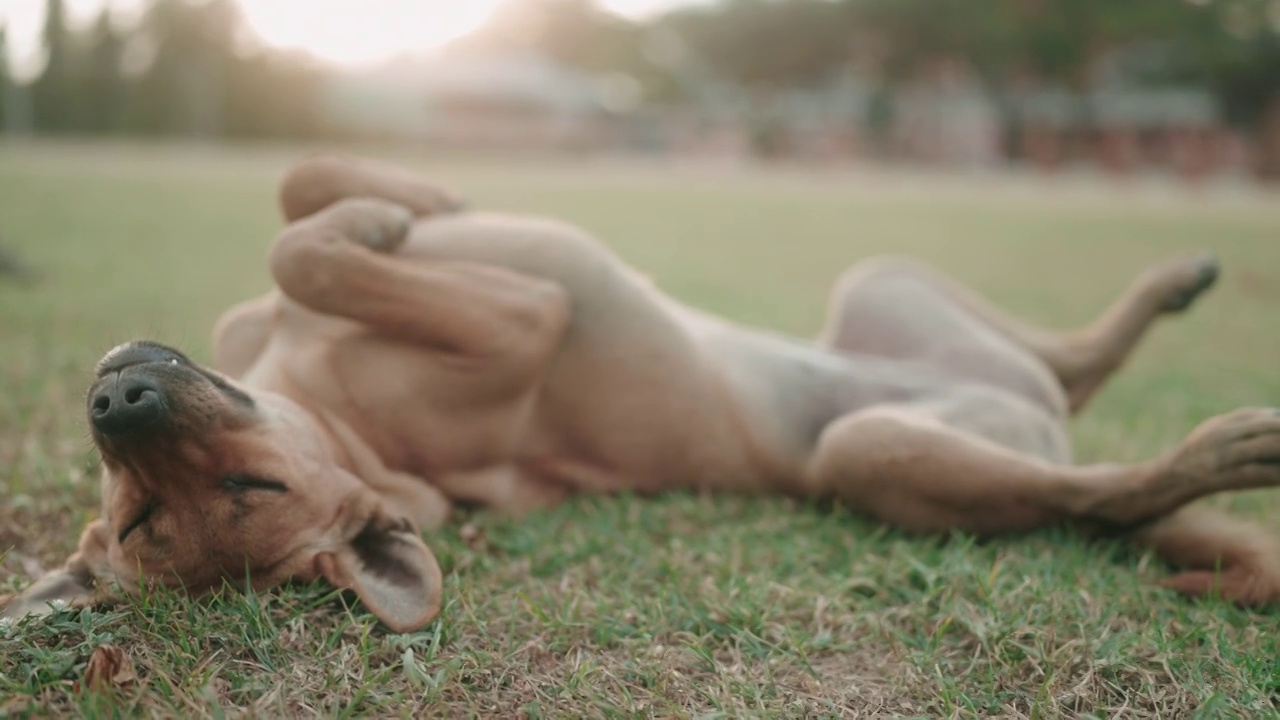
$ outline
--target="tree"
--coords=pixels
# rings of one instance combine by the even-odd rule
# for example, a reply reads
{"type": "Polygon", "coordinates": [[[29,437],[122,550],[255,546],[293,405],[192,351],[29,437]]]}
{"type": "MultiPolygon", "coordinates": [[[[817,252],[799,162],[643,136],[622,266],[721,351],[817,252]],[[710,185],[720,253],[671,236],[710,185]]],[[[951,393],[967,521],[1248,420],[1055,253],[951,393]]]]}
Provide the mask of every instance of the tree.
{"type": "Polygon", "coordinates": [[[239,137],[277,137],[304,138],[322,136],[327,130],[321,108],[323,104],[324,76],[312,61],[300,53],[258,52],[239,58],[229,68],[225,131],[227,135],[239,137]]]}
{"type": "Polygon", "coordinates": [[[209,137],[219,135],[223,130],[228,78],[235,59],[232,48],[236,26],[239,21],[238,11],[231,0],[208,0],[196,4],[185,0],[156,0],[148,10],[140,31],[149,35],[156,48],[154,59],[142,81],[144,102],[149,103],[156,129],[164,133],[209,137]]]}
{"type": "Polygon", "coordinates": [[[94,134],[111,133],[119,130],[122,120],[124,93],[121,65],[124,41],[112,24],[109,12],[104,8],[79,43],[76,66],[77,93],[82,98],[86,108],[82,130],[94,134]]]}
{"type": "Polygon", "coordinates": [[[1251,131],[1255,143],[1254,154],[1256,172],[1263,180],[1280,181],[1280,28],[1276,26],[1275,5],[1264,0],[1216,0],[1208,3],[1204,9],[1210,19],[1188,31],[1190,53],[1194,56],[1199,77],[1216,91],[1232,122],[1251,131]]]}
{"type": "Polygon", "coordinates": [[[0,126],[4,133],[11,136],[22,136],[31,132],[34,122],[29,88],[18,85],[10,73],[7,64],[7,50],[4,27],[0,27],[0,117],[3,121],[0,126]]]}
{"type": "Polygon", "coordinates": [[[851,4],[819,0],[732,0],[722,5],[678,11],[659,22],[677,35],[721,77],[759,91],[769,91],[784,87],[804,86],[823,79],[848,62],[857,19],[851,4]]]}
{"type": "Polygon", "coordinates": [[[46,0],[46,15],[42,33],[43,49],[46,57],[44,69],[32,87],[32,94],[37,128],[47,132],[67,132],[74,128],[77,120],[69,72],[73,40],[66,23],[66,14],[63,0],[46,0]]]}

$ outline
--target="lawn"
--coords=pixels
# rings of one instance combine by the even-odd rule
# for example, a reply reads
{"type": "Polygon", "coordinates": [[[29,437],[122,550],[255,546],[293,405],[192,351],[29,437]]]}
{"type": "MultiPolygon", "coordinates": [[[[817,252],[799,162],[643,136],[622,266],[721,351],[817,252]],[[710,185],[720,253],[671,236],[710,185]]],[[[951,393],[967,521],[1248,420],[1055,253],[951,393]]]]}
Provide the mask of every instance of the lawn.
{"type": "MultiPolygon", "coordinates": [[[[961,535],[942,542],[886,531],[843,510],[769,498],[678,496],[583,498],[517,523],[476,512],[427,537],[446,571],[445,608],[435,624],[418,634],[389,635],[364,611],[322,586],[198,601],[167,593],[0,627],[0,714],[360,716],[973,716],[1225,717],[1277,715],[1280,704],[1280,614],[1182,600],[1149,585],[1166,571],[1156,561],[1113,544],[1088,543],[1061,530],[982,544],[961,535]],[[136,681],[101,691],[80,684],[91,651],[103,644],[120,646],[136,668],[136,681]]],[[[1280,209],[1263,196],[1005,182],[556,163],[438,162],[418,152],[406,161],[454,185],[479,206],[550,214],[583,224],[677,297],[735,319],[811,337],[820,325],[827,287],[842,268],[871,253],[907,253],[935,263],[1025,316],[1062,327],[1087,321],[1146,264],[1182,251],[1212,247],[1227,268],[1221,285],[1188,316],[1162,324],[1073,429],[1081,459],[1134,460],[1168,448],[1204,417],[1242,405],[1280,404],[1280,209]]],[[[97,506],[96,463],[83,418],[83,394],[98,356],[119,341],[147,335],[208,359],[211,324],[225,307],[269,287],[263,254],[277,227],[272,184],[293,154],[283,149],[70,146],[0,147],[0,240],[44,273],[37,285],[0,284],[0,483],[0,591],[19,588],[34,571],[60,563],[97,506]]],[[[1280,494],[1263,492],[1216,500],[1253,516],[1280,516],[1280,494]]]]}

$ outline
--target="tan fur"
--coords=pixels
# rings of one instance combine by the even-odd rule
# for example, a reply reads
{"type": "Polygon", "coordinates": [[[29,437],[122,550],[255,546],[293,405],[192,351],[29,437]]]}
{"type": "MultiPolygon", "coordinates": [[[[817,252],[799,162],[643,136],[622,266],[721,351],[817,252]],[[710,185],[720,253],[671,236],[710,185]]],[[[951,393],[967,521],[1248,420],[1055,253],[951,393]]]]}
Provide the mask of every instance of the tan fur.
{"type": "Polygon", "coordinates": [[[516,515],[580,492],[655,491],[688,487],[840,498],[862,512],[911,530],[1007,533],[1073,520],[1123,529],[1187,572],[1165,582],[1176,590],[1258,604],[1280,598],[1280,552],[1266,529],[1185,505],[1209,493],[1280,485],[1280,413],[1252,408],[1209,420],[1174,451],[1137,465],[1073,465],[1065,426],[1160,315],[1183,308],[1213,281],[1217,264],[1204,257],[1175,259],[1144,274],[1099,321],[1077,333],[1054,334],[1009,317],[954,281],[916,263],[884,258],[855,266],[837,285],[822,342],[806,343],[735,325],[676,303],[580,229],[541,218],[462,212],[456,197],[405,171],[346,158],[313,158],[290,171],[279,192],[287,225],[270,249],[269,264],[279,290],[229,310],[215,328],[215,376],[161,345],[126,344],[107,355],[91,388],[89,418],[104,459],[103,510],[66,566],[6,605],[4,616],[39,611],[54,599],[84,600],[105,579],[132,591],[151,582],[201,591],[247,577],[255,588],[321,577],[356,592],[392,630],[419,629],[440,611],[440,570],[418,533],[445,523],[454,502],[480,503],[516,515]],[[163,400],[151,425],[108,426],[102,417],[143,381],[163,400]]]}

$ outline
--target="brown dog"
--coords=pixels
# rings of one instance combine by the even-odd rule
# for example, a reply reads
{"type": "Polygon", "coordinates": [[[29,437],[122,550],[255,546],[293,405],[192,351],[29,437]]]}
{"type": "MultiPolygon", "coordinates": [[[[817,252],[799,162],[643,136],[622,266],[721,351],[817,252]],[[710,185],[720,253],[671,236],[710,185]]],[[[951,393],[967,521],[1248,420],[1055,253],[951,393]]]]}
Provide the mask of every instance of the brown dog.
{"type": "Polygon", "coordinates": [[[1242,604],[1266,603],[1280,598],[1280,549],[1263,529],[1183,505],[1214,492],[1280,485],[1280,413],[1263,408],[1212,418],[1169,454],[1137,465],[1071,465],[1065,425],[1124,359],[1157,316],[1185,308],[1214,281],[1218,268],[1210,258],[1179,259],[1149,270],[1094,326],[1067,336],[1029,327],[1000,312],[957,284],[911,262],[878,259],[850,269],[835,289],[827,332],[815,345],[738,327],[683,306],[652,288],[595,240],[571,227],[545,220],[461,212],[452,196],[411,175],[367,162],[328,158],[302,162],[284,180],[280,198],[288,225],[270,249],[270,268],[281,291],[233,309],[216,327],[216,373],[161,345],[135,341],[112,350],[101,362],[89,392],[88,417],[104,463],[102,517],[88,526],[68,563],[7,604],[8,617],[46,609],[50,600],[83,601],[104,580],[134,591],[147,581],[201,591],[250,576],[255,588],[320,577],[355,592],[388,627],[404,632],[428,624],[440,610],[440,570],[418,532],[444,522],[454,501],[479,502],[514,514],[557,502],[571,493],[691,487],[836,498],[883,521],[920,532],[1010,533],[1068,520],[1129,533],[1187,571],[1165,583],[1189,594],[1217,591],[1242,604]]]}

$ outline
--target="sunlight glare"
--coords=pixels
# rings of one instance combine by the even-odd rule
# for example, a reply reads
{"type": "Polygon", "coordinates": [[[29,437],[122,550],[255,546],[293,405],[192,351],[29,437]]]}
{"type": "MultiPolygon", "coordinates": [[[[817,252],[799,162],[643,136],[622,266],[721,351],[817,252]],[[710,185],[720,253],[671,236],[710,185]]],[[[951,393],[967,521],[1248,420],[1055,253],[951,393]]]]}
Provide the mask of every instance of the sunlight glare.
{"type": "Polygon", "coordinates": [[[361,65],[384,60],[398,53],[434,48],[479,28],[503,0],[240,0],[248,24],[265,42],[273,46],[306,50],[326,60],[343,65],[361,65]]]}
{"type": "MultiPolygon", "coordinates": [[[[477,29],[503,4],[522,0],[237,0],[251,31],[269,46],[303,50],[338,65],[355,66],[374,64],[402,53],[431,50],[477,29]]],[[[11,69],[20,79],[29,80],[42,66],[39,49],[45,4],[43,0],[0,0],[0,25],[7,30],[7,53],[11,69]]],[[[132,20],[140,16],[148,0],[66,0],[71,25],[84,28],[106,4],[112,7],[119,18],[132,20]]],[[[706,4],[715,0],[596,0],[603,8],[623,16],[638,19],[650,17],[682,5],[706,4]]]]}
{"type": "MultiPolygon", "coordinates": [[[[334,63],[351,66],[375,63],[401,53],[433,49],[479,28],[495,10],[511,0],[238,0],[252,30],[270,46],[305,50],[334,63]]],[[[704,3],[709,0],[598,0],[601,6],[620,15],[637,18],[653,15],[680,5],[704,3]]]]}

